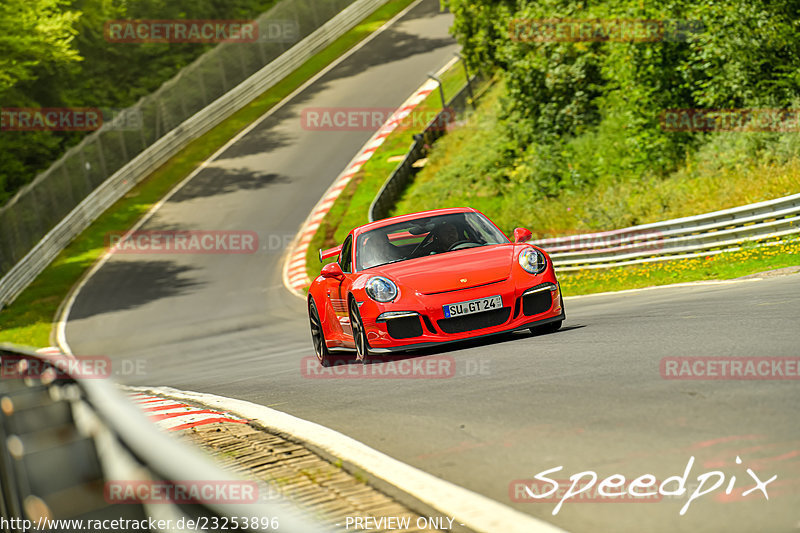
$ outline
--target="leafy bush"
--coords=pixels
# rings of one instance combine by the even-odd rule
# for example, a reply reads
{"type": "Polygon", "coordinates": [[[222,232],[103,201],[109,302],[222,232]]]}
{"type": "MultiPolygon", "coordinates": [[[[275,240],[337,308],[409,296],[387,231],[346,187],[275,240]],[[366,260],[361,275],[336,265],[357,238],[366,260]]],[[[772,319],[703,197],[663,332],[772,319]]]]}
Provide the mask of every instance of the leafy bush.
{"type": "Polygon", "coordinates": [[[635,0],[589,2],[564,0],[450,0],[445,2],[455,14],[454,31],[472,68],[480,67],[498,72],[504,88],[495,105],[496,126],[492,134],[484,133],[486,153],[470,154],[469,161],[455,169],[439,169],[443,176],[459,176],[462,182],[471,182],[461,174],[475,173],[472,180],[485,186],[485,178],[495,185],[494,194],[503,194],[503,184],[525,185],[528,199],[548,198],[601,185],[664,178],[677,171],[701,146],[710,146],[696,155],[699,163],[714,160],[723,165],[741,165],[745,161],[787,161],[798,153],[797,134],[717,133],[664,131],[660,119],[667,109],[786,108],[800,101],[800,27],[796,22],[800,13],[800,1],[682,0],[653,5],[635,0]],[[664,39],[654,41],[540,42],[525,38],[523,21],[546,19],[599,20],[630,19],[663,21],[664,39]]]}
{"type": "MultiPolygon", "coordinates": [[[[168,43],[123,44],[106,42],[104,35],[105,21],[124,19],[251,19],[268,9],[277,0],[138,0],[126,2],[110,2],[106,0],[3,0],[0,4],[0,107],[89,107],[126,108],[153,91],[210,48],[214,44],[168,43]]],[[[6,202],[19,188],[33,179],[37,173],[45,169],[68,148],[78,143],[85,134],[72,132],[16,132],[0,132],[0,205],[6,202]]]]}

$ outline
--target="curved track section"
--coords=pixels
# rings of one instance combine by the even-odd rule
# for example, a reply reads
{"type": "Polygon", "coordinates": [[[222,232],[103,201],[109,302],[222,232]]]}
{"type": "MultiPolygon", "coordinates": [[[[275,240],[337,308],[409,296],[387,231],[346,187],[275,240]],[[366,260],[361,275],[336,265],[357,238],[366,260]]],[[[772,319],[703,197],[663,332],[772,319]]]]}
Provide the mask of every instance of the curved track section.
{"type": "Polygon", "coordinates": [[[172,368],[169,361],[180,360],[178,372],[183,373],[202,356],[233,364],[242,357],[258,355],[264,365],[280,362],[296,370],[289,357],[308,351],[304,303],[283,289],[280,264],[287,245],[320,197],[374,131],[311,131],[303,127],[303,110],[313,108],[396,108],[433,72],[452,59],[458,47],[446,31],[453,20],[449,14],[439,12],[438,0],[423,0],[398,21],[306,88],[221,154],[178,191],[148,221],[140,230],[200,230],[258,232],[260,247],[258,253],[247,255],[208,254],[204,255],[115,254],[81,289],[69,314],[66,336],[74,353],[148,354],[153,358],[152,373],[172,368]],[[176,349],[185,355],[173,358],[176,349]]]}
{"type": "Polygon", "coordinates": [[[107,354],[121,365],[135,362],[141,372],[118,377],[130,385],[169,386],[247,400],[325,425],[413,466],[573,531],[784,531],[796,528],[800,496],[799,381],[691,381],[662,379],[659,362],[666,356],[798,356],[799,275],[757,281],[698,285],[566,300],[568,320],[561,332],[542,336],[521,334],[404,356],[417,361],[439,357],[455,365],[445,379],[311,379],[304,361],[313,355],[303,302],[281,284],[282,243],[288,243],[312,207],[372,132],[312,132],[301,129],[300,114],[305,107],[397,107],[435,70],[448,61],[457,47],[447,35],[450,17],[438,12],[438,0],[424,0],[395,24],[338,65],[231,146],[164,204],[143,228],[257,231],[263,249],[253,255],[115,255],[91,277],[76,297],[65,332],[75,354],[107,354]],[[563,465],[559,480],[585,470],[635,477],[649,472],[661,479],[682,474],[691,455],[696,457],[690,483],[700,474],[717,468],[738,477],[737,490],[730,495],[710,494],[695,501],[684,517],[678,514],[686,498],[652,503],[567,504],[553,517],[554,503],[512,503],[514,479],[529,479],[541,471],[563,465]],[[770,501],[757,495],[741,499],[741,489],[751,487],[747,466],[763,477],[779,476],[769,487],[770,501]]]}

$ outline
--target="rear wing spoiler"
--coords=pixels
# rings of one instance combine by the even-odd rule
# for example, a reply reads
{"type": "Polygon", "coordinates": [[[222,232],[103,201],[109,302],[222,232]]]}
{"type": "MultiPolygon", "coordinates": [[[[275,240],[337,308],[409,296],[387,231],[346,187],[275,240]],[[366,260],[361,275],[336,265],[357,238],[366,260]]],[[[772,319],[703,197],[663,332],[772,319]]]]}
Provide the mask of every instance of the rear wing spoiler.
{"type": "Polygon", "coordinates": [[[343,246],[340,245],[326,250],[319,249],[319,258],[320,262],[330,258],[338,256],[340,253],[343,246]]]}

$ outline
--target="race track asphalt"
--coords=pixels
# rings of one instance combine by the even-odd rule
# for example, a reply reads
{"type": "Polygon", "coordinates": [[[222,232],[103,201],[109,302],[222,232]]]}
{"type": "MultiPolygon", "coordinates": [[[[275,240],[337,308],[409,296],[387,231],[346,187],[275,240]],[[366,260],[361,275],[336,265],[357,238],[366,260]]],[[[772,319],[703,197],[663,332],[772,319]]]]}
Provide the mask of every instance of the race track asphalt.
{"type": "MultiPolygon", "coordinates": [[[[237,230],[258,232],[262,249],[251,255],[190,255],[116,254],[84,285],[70,313],[66,334],[74,354],[111,356],[120,382],[133,385],[162,385],[244,399],[329,426],[405,462],[572,531],[727,531],[795,531],[800,525],[800,465],[799,382],[795,380],[663,380],[659,364],[665,356],[799,356],[800,274],[757,281],[659,289],[567,300],[568,319],[561,332],[540,336],[522,333],[401,356],[418,360],[437,358],[455,364],[455,374],[427,376],[441,379],[350,379],[316,377],[304,302],[288,292],[280,282],[283,249],[319,198],[373,132],[308,131],[301,127],[301,111],[308,107],[397,107],[458,49],[447,33],[452,16],[439,13],[437,0],[425,0],[398,23],[351,56],[234,144],[168,201],[142,230],[237,230]],[[558,480],[586,470],[632,478],[649,473],[660,479],[682,474],[690,457],[696,457],[690,481],[703,472],[719,469],[737,476],[736,489],[752,487],[748,466],[761,478],[779,477],[768,486],[769,502],[756,493],[743,499],[720,489],[693,502],[684,516],[678,514],[686,499],[666,498],[656,503],[568,503],[553,517],[554,503],[513,503],[509,489],[515,481],[561,465],[558,480]]],[[[386,359],[370,365],[376,369],[396,367],[398,359],[386,359]]]]}

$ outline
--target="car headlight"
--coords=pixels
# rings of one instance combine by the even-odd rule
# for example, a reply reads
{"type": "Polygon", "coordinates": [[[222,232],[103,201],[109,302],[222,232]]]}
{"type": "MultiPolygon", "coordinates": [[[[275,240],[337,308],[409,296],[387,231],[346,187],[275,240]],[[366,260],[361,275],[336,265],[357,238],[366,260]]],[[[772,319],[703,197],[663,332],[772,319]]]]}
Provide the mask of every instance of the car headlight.
{"type": "Polygon", "coordinates": [[[547,261],[544,254],[534,248],[526,247],[520,253],[518,259],[520,266],[529,273],[534,274],[540,274],[547,268],[547,261]]]}
{"type": "Polygon", "coordinates": [[[377,276],[369,279],[366,284],[365,289],[369,297],[378,302],[389,302],[395,299],[398,294],[398,289],[395,283],[384,277],[377,276]]]}

